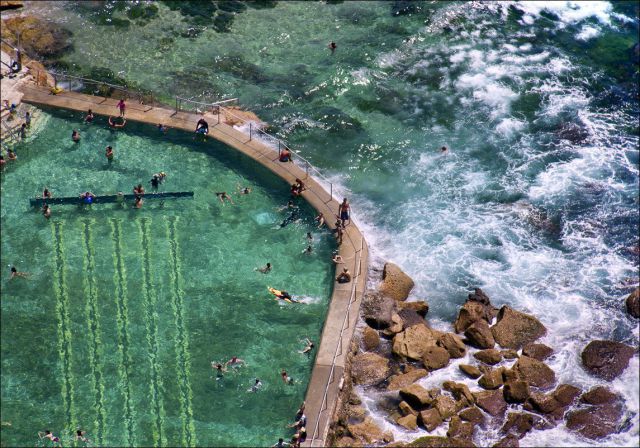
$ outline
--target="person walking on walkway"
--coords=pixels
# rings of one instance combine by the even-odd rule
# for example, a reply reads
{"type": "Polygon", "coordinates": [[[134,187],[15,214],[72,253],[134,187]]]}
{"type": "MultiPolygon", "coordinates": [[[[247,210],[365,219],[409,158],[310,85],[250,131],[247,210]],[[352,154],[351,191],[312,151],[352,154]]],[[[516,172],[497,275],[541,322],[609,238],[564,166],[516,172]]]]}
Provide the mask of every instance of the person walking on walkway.
{"type": "Polygon", "coordinates": [[[343,228],[347,226],[347,221],[350,221],[350,206],[348,202],[347,198],[344,198],[342,203],[340,204],[339,209],[339,216],[342,221],[343,228]]]}
{"type": "Polygon", "coordinates": [[[120,99],[119,103],[118,101],[117,107],[119,110],[120,116],[123,117],[125,116],[126,103],[125,103],[124,99],[120,99]]]}

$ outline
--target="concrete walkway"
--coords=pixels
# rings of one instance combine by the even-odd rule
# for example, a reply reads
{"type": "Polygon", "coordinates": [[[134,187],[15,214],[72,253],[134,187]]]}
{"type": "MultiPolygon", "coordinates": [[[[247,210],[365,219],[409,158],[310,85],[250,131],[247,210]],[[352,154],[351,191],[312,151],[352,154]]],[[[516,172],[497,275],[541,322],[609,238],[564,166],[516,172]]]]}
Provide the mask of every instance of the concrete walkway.
{"type": "MultiPolygon", "coordinates": [[[[362,234],[355,224],[351,223],[347,227],[339,252],[353,277],[352,283],[343,284],[334,283],[333,291],[329,308],[306,396],[307,431],[308,435],[306,446],[324,446],[344,371],[346,358],[355,328],[361,302],[366,286],[368,248],[362,234]]],[[[250,140],[248,135],[224,123],[219,123],[218,116],[208,113],[204,115],[209,124],[209,136],[241,152],[264,166],[290,184],[299,178],[303,180],[307,188],[302,195],[317,211],[323,213],[329,227],[333,228],[339,204],[316,179],[307,174],[304,168],[292,163],[278,162],[278,152],[259,140],[250,140]]],[[[49,88],[30,84],[22,87],[24,102],[85,112],[90,109],[96,114],[107,116],[118,116],[117,100],[71,92],[52,95],[49,88]]],[[[160,124],[193,133],[200,115],[128,102],[126,110],[126,119],[155,125],[160,124]]]]}

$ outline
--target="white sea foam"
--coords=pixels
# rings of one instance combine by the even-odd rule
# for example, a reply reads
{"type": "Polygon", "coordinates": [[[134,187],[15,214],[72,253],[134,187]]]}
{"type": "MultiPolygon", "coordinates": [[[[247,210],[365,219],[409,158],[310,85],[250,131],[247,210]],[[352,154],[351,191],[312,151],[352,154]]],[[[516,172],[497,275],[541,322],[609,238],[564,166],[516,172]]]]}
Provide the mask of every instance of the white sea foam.
{"type": "Polygon", "coordinates": [[[589,25],[584,25],[581,30],[576,36],[577,39],[586,41],[591,39],[599,35],[601,31],[597,28],[589,25]]]}

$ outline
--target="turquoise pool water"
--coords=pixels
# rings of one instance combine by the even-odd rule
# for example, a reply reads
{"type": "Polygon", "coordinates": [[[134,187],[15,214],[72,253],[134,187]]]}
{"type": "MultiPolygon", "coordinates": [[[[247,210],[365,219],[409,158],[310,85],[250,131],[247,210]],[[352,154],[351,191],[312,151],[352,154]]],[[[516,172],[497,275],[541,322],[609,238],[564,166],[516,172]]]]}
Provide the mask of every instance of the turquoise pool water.
{"type": "Polygon", "coordinates": [[[48,428],[72,446],[71,434],[78,428],[86,430],[92,445],[128,446],[231,445],[268,445],[293,433],[286,428],[304,397],[314,358],[299,354],[304,336],[318,342],[331,290],[331,236],[313,227],[313,209],[300,202],[302,221],[280,228],[279,224],[288,214],[277,210],[289,200],[288,186],[260,167],[216,142],[198,143],[188,134],[170,130],[165,137],[149,126],[128,124],[125,132],[110,131],[103,120],[84,125],[79,114],[47,110],[33,126],[42,128],[16,147],[19,159],[2,172],[2,421],[12,423],[2,428],[2,446],[39,444],[37,432],[48,428]],[[195,191],[194,199],[147,201],[141,209],[115,204],[95,204],[90,208],[54,205],[49,222],[28,202],[47,186],[55,196],[74,196],[88,189],[97,195],[129,192],[140,181],[149,192],[151,175],[161,170],[169,174],[160,191],[195,191]],[[216,381],[210,362],[227,360],[235,355],[248,364],[216,381]],[[268,295],[267,286],[285,289],[306,303],[281,305],[268,295]],[[229,191],[236,205],[222,204],[213,193],[229,191]],[[304,255],[307,232],[313,232],[314,254],[304,255]],[[115,160],[110,166],[103,153],[107,144],[114,146],[115,160]],[[9,264],[30,276],[9,280],[9,264]],[[279,375],[283,367],[297,382],[286,386],[279,375]],[[265,275],[253,270],[271,261],[274,271],[265,275]],[[264,385],[256,394],[247,392],[257,376],[264,385]],[[75,127],[81,131],[81,142],[75,145],[69,136],[75,127]],[[251,186],[251,195],[237,195],[238,186],[251,186]]]}

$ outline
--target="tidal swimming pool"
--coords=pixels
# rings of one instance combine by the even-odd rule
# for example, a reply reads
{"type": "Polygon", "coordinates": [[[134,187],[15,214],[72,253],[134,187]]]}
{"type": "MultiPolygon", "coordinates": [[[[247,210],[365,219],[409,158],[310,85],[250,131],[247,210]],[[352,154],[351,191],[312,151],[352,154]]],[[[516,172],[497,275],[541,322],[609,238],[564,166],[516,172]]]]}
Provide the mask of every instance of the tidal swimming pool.
{"type": "Polygon", "coordinates": [[[299,201],[301,221],[279,228],[288,213],[277,209],[289,201],[289,186],[254,162],[215,141],[196,142],[190,134],[170,129],[166,136],[150,126],[128,123],[124,131],[111,131],[102,118],[86,125],[79,114],[64,111],[40,110],[29,137],[15,147],[18,158],[3,171],[1,180],[2,272],[1,352],[2,356],[1,435],[3,447],[40,444],[37,433],[48,428],[67,445],[74,445],[72,434],[81,427],[94,446],[270,445],[294,432],[286,428],[304,397],[315,356],[300,355],[306,336],[318,343],[331,292],[333,269],[330,258],[334,243],[329,233],[313,227],[313,208],[299,201]],[[194,199],[147,200],[140,210],[130,204],[53,205],[50,221],[29,206],[29,199],[39,195],[46,185],[56,197],[75,196],[88,189],[97,195],[127,193],[140,182],[149,193],[152,174],[162,171],[168,174],[159,191],[194,191],[194,199]],[[224,362],[234,355],[248,364],[217,379],[210,362],[224,362]],[[305,303],[285,304],[274,301],[266,286],[285,289],[305,303]],[[235,204],[221,204],[214,192],[229,192],[235,204]],[[285,385],[279,374],[283,367],[295,379],[294,385],[285,385]],[[9,280],[9,265],[30,276],[9,280]],[[105,156],[105,146],[113,146],[116,158],[110,166],[105,156]],[[308,245],[307,232],[313,233],[313,254],[302,254],[308,245]],[[264,385],[256,394],[247,391],[258,377],[264,385]],[[271,262],[272,272],[264,275],[253,269],[271,262]],[[71,142],[72,129],[80,130],[81,142],[71,142]],[[238,195],[239,186],[253,188],[249,195],[238,195]]]}

